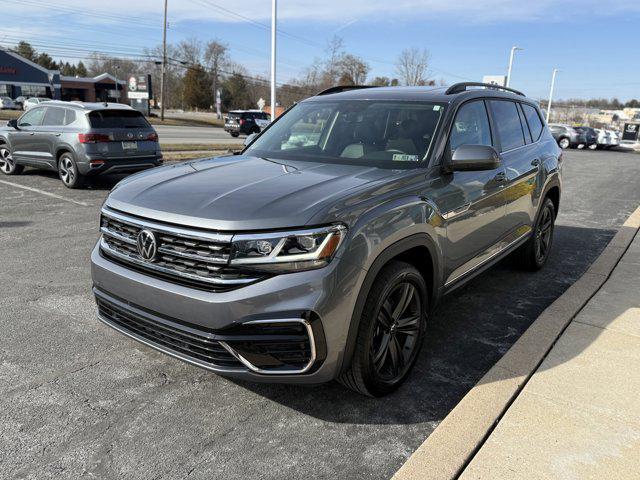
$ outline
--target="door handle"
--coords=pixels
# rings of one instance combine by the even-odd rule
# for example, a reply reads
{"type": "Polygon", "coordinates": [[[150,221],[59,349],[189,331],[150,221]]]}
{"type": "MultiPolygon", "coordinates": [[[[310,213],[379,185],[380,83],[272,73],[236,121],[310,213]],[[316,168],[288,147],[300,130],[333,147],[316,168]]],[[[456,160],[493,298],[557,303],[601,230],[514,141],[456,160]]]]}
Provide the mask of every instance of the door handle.
{"type": "Polygon", "coordinates": [[[31,136],[35,135],[35,132],[30,132],[29,135],[31,136]]]}
{"type": "Polygon", "coordinates": [[[56,137],[60,137],[61,135],[61,133],[56,133],[55,135],[56,137]]]}

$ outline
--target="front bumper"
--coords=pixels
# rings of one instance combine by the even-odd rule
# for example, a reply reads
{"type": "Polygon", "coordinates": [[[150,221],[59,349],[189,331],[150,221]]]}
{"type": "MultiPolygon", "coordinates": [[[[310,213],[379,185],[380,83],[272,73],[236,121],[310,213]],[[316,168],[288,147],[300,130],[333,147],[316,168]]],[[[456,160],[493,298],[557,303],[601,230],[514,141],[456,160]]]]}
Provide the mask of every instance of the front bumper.
{"type": "MultiPolygon", "coordinates": [[[[114,322],[101,313],[101,321],[131,337],[172,356],[223,375],[263,382],[302,383],[312,384],[325,382],[334,378],[340,368],[358,288],[365,272],[337,258],[326,267],[321,269],[272,277],[231,291],[211,292],[190,288],[146,275],[115,263],[103,257],[97,245],[91,255],[94,292],[98,301],[116,302],[124,314],[147,316],[149,321],[169,322],[170,328],[178,328],[181,336],[191,328],[208,342],[219,342],[236,359],[208,362],[170,341],[145,335],[143,330],[124,327],[122,322],[114,322]],[[312,329],[311,336],[315,359],[304,369],[265,372],[250,367],[252,357],[245,355],[246,340],[232,336],[239,329],[262,322],[273,323],[282,319],[307,321],[312,329]]],[[[210,354],[215,356],[219,349],[210,354]]]]}

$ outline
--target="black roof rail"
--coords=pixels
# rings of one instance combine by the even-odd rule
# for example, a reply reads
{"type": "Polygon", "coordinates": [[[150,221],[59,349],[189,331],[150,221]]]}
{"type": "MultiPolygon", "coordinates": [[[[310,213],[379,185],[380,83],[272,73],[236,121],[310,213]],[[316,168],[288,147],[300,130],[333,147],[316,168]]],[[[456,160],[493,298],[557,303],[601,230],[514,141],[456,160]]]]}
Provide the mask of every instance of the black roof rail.
{"type": "Polygon", "coordinates": [[[367,85],[342,85],[338,86],[334,86],[321,91],[316,94],[316,96],[326,95],[336,93],[352,90],[369,88],[373,88],[375,86],[367,85]]]}
{"type": "Polygon", "coordinates": [[[518,95],[526,97],[524,93],[514,89],[494,84],[488,84],[480,82],[461,82],[450,86],[445,93],[446,95],[453,94],[461,93],[467,90],[467,87],[484,87],[488,89],[504,90],[518,95]]]}

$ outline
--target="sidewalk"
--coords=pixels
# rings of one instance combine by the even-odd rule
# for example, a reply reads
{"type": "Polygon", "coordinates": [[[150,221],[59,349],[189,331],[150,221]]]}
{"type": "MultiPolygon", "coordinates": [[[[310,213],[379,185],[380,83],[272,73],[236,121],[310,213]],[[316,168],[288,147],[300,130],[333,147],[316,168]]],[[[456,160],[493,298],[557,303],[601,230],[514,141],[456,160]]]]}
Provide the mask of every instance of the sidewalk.
{"type": "Polygon", "coordinates": [[[478,479],[640,479],[640,232],[605,283],[571,322],[547,356],[502,417],[495,428],[458,478],[463,480],[478,479]]]}

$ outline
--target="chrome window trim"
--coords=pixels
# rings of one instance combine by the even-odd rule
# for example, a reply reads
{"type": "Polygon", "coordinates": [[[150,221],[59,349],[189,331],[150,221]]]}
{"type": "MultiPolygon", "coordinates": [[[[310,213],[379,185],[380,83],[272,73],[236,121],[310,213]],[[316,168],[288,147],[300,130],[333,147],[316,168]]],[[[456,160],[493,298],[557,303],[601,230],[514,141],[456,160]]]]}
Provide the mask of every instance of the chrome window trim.
{"type": "Polygon", "coordinates": [[[254,365],[237,352],[224,341],[218,341],[222,346],[239,361],[253,372],[266,375],[283,375],[302,374],[307,372],[313,365],[317,358],[315,339],[311,325],[307,320],[300,318],[294,318],[290,319],[276,319],[256,320],[242,323],[243,325],[256,324],[292,323],[300,323],[305,326],[309,340],[311,353],[309,362],[303,368],[299,369],[279,370],[275,371],[262,369],[254,365]]]}

